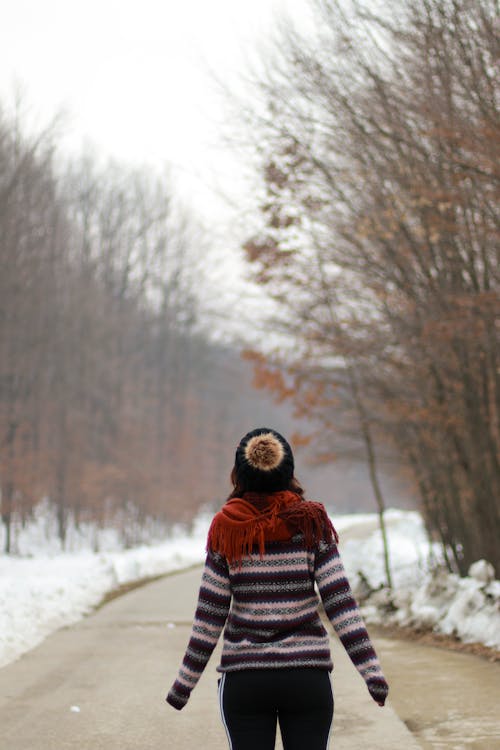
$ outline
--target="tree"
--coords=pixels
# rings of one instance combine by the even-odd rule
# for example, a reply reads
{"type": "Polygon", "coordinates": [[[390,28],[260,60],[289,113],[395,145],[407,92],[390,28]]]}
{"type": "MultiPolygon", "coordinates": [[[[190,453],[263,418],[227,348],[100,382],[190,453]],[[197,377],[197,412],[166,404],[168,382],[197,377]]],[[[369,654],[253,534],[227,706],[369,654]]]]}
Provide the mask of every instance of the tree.
{"type": "Polygon", "coordinates": [[[37,501],[47,495],[56,506],[59,538],[64,547],[68,522],[94,518],[103,523],[118,513],[141,525],[149,517],[165,518],[175,514],[176,493],[164,491],[177,469],[175,433],[179,424],[178,410],[191,400],[188,376],[193,356],[190,351],[197,311],[193,280],[202,246],[194,218],[178,204],[168,178],[111,164],[101,169],[89,155],[64,170],[54,148],[52,129],[28,136],[21,115],[14,118],[5,115],[0,121],[0,437],[0,495],[7,553],[12,549],[12,519],[25,517],[37,501]]]}
{"type": "Polygon", "coordinates": [[[42,449],[42,419],[45,388],[40,373],[47,364],[43,342],[47,320],[45,300],[53,298],[54,238],[59,216],[53,160],[54,129],[50,127],[32,136],[23,136],[20,102],[12,121],[2,117],[0,121],[0,255],[2,272],[0,276],[0,481],[2,521],[6,529],[5,546],[9,552],[11,543],[11,525],[14,508],[19,505],[27,513],[41,488],[39,479],[46,474],[46,457],[42,449]]]}
{"type": "MultiPolygon", "coordinates": [[[[464,574],[472,561],[485,556],[499,569],[498,534],[500,530],[498,315],[499,258],[497,217],[499,129],[494,62],[498,55],[494,1],[438,0],[391,2],[379,11],[362,2],[341,3],[327,0],[314,2],[318,23],[311,38],[285,25],[258,81],[263,107],[249,116],[263,172],[262,227],[245,245],[256,278],[282,307],[278,325],[295,344],[282,358],[292,373],[301,373],[292,385],[298,399],[319,381],[324,392],[353,373],[352,405],[359,395],[360,435],[367,424],[379,446],[390,444],[413,470],[428,528],[441,539],[450,563],[464,574]]],[[[332,417],[323,410],[323,425],[333,422],[332,417]]]]}

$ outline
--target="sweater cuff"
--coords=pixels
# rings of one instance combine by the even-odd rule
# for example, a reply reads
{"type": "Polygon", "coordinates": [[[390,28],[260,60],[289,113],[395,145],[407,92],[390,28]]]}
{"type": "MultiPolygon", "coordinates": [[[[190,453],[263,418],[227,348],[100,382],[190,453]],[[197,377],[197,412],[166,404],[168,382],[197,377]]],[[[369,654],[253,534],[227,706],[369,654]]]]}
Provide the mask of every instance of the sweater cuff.
{"type": "Polygon", "coordinates": [[[187,703],[190,696],[190,692],[182,689],[178,684],[179,683],[174,683],[174,686],[171,688],[166,697],[166,702],[168,703],[176,709],[181,710],[187,703]]]}
{"type": "Polygon", "coordinates": [[[370,677],[366,682],[369,692],[372,698],[380,705],[384,705],[386,699],[389,691],[389,687],[386,681],[383,677],[370,677]]]}

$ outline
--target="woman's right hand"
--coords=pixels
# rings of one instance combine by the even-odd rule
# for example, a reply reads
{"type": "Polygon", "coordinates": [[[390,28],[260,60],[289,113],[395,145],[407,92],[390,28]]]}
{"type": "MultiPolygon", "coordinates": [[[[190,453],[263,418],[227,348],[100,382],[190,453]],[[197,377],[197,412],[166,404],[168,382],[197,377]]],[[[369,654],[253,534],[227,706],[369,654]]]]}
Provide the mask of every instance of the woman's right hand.
{"type": "Polygon", "coordinates": [[[380,676],[381,677],[372,677],[367,679],[367,686],[371,696],[379,706],[383,707],[385,703],[389,691],[389,687],[384,677],[380,676]]]}

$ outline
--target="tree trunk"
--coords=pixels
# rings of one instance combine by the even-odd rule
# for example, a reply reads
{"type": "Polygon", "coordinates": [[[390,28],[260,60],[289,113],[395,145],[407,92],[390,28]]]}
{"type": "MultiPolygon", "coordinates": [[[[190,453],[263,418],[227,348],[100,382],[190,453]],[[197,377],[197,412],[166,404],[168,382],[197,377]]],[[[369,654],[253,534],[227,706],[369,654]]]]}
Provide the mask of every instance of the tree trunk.
{"type": "Polygon", "coordinates": [[[385,503],[378,476],[376,456],[370,426],[360,394],[359,389],[354,371],[352,367],[348,365],[348,372],[351,389],[358,414],[367,457],[370,478],[376,501],[378,510],[380,530],[382,536],[386,584],[389,589],[393,587],[390,565],[389,547],[386,527],[384,515],[385,511],[385,503]]]}

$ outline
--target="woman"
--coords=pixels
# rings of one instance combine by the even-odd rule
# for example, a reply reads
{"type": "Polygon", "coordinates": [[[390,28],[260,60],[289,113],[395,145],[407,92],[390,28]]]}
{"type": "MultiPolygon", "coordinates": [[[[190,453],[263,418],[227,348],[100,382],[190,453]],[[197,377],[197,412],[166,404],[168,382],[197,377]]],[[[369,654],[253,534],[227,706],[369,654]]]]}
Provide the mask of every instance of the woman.
{"type": "Polygon", "coordinates": [[[304,499],[302,489],[294,477],[294,458],[288,442],[273,429],[260,428],[246,434],[237,448],[232,476],[233,490],[222,510],[215,515],[208,534],[207,555],[191,637],[178,675],[166,699],[176,710],[183,708],[205,667],[224,627],[223,648],[220,666],[219,697],[221,713],[231,750],[274,750],[276,727],[279,720],[284,750],[323,750],[327,748],[333,716],[333,699],[329,673],[333,669],[328,636],[320,617],[316,584],[327,615],[349,656],[363,678],[373,699],[382,707],[388,694],[388,687],[351,590],[337,548],[338,538],[322,504],[304,499]]]}

